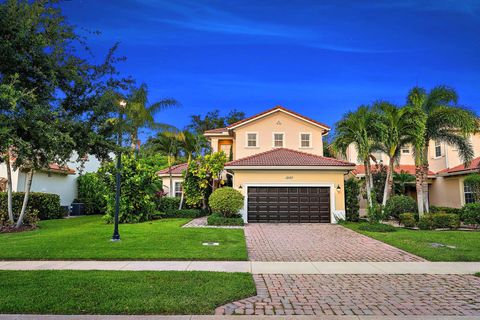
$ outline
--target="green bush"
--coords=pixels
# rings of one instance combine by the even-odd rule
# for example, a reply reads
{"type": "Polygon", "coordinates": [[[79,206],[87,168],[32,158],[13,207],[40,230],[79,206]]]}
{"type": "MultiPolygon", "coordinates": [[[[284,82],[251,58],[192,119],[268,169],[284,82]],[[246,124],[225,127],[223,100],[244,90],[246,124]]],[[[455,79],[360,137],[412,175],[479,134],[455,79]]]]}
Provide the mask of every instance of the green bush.
{"type": "Polygon", "coordinates": [[[363,224],[358,228],[361,230],[373,232],[394,232],[398,229],[390,225],[379,223],[369,223],[367,224],[363,224]]]}
{"type": "Polygon", "coordinates": [[[416,212],[417,208],[416,201],[412,197],[403,195],[395,195],[387,200],[384,210],[385,216],[398,220],[401,214],[411,212],[416,212]]]}
{"type": "Polygon", "coordinates": [[[157,209],[162,212],[166,213],[178,210],[180,203],[181,198],[176,197],[173,197],[163,196],[158,199],[157,204],[157,209]]]}
{"type": "MultiPolygon", "coordinates": [[[[119,220],[120,223],[135,223],[152,220],[157,210],[157,194],[161,189],[161,181],[152,168],[135,159],[132,154],[122,155],[122,169],[121,192],[119,220]]],[[[102,165],[99,171],[100,176],[107,186],[107,190],[105,195],[106,203],[106,213],[104,216],[105,221],[109,223],[113,222],[114,212],[115,208],[116,168],[114,161],[102,165]]]]}
{"type": "Polygon", "coordinates": [[[437,213],[430,215],[432,216],[433,226],[435,228],[450,228],[455,229],[459,227],[460,225],[460,221],[459,216],[455,214],[441,213],[437,213]]]}
{"type": "Polygon", "coordinates": [[[475,228],[478,228],[480,225],[480,203],[469,203],[471,204],[466,204],[462,209],[461,216],[461,220],[465,223],[463,224],[471,225],[475,228]]]}
{"type": "MultiPolygon", "coordinates": [[[[36,192],[30,192],[29,198],[27,206],[27,210],[31,212],[31,211],[36,210],[38,211],[38,219],[43,220],[56,219],[63,218],[63,212],[60,205],[60,196],[56,194],[36,192]]],[[[24,192],[14,192],[12,195],[12,200],[13,210],[14,214],[18,214],[21,210],[23,202],[24,196],[24,192]]],[[[0,192],[0,211],[8,212],[7,197],[7,192],[0,192]]]]}
{"type": "Polygon", "coordinates": [[[359,221],[359,210],[360,206],[359,205],[360,187],[358,182],[356,178],[350,178],[345,181],[345,201],[346,217],[346,221],[357,222],[359,221]]]}
{"type": "Polygon", "coordinates": [[[425,215],[419,218],[418,224],[418,228],[421,230],[430,230],[434,229],[432,214],[425,214],[425,215]]]}
{"type": "Polygon", "coordinates": [[[442,212],[444,213],[455,214],[460,215],[462,210],[463,209],[448,207],[444,207],[430,206],[430,213],[438,213],[442,212]]]}
{"type": "Polygon", "coordinates": [[[106,209],[106,200],[104,196],[107,192],[107,188],[105,184],[99,177],[98,173],[87,173],[78,177],[77,181],[78,193],[78,200],[85,205],[85,214],[104,214],[106,209]]]}
{"type": "Polygon", "coordinates": [[[237,215],[228,217],[223,216],[215,213],[209,216],[208,215],[207,221],[208,225],[217,226],[243,226],[244,224],[242,217],[237,215]]]}
{"type": "Polygon", "coordinates": [[[244,203],[244,198],[242,194],[238,191],[230,187],[224,187],[215,190],[209,197],[209,204],[214,214],[215,213],[219,213],[225,217],[229,217],[238,214],[243,207],[244,203]]]}
{"type": "Polygon", "coordinates": [[[412,228],[416,226],[416,222],[415,215],[414,213],[403,213],[399,215],[399,222],[403,225],[408,228],[412,228]]]}
{"type": "Polygon", "coordinates": [[[198,209],[180,209],[182,210],[175,209],[177,210],[172,210],[165,213],[164,217],[167,218],[197,218],[205,215],[203,211],[198,209]]]}
{"type": "MultiPolygon", "coordinates": [[[[38,210],[32,209],[34,210],[27,209],[26,213],[23,220],[23,226],[32,227],[36,227],[38,220],[39,220],[38,215],[38,210]]],[[[0,210],[0,230],[1,232],[3,228],[8,229],[14,225],[8,219],[8,211],[6,210],[0,210]]],[[[17,221],[19,216],[20,211],[15,211],[13,212],[14,218],[14,220],[17,221]]]]}

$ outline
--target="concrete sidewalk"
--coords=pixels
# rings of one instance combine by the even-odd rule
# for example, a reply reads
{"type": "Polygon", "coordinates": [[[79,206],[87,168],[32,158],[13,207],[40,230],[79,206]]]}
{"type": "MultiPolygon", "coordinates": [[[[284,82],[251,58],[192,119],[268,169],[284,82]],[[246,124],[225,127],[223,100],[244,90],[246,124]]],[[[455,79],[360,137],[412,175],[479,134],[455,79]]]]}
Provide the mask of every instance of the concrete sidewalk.
{"type": "Polygon", "coordinates": [[[480,271],[480,262],[271,262],[249,261],[0,261],[0,270],[112,270],[135,271],[209,271],[232,272],[246,272],[256,274],[472,274],[480,271]]]}
{"type": "Polygon", "coordinates": [[[242,316],[238,315],[232,316],[194,315],[162,316],[143,316],[101,315],[0,315],[0,320],[240,320],[248,319],[263,320],[408,320],[455,320],[459,319],[464,320],[473,320],[479,318],[476,316],[333,316],[329,315],[321,316],[303,316],[299,315],[295,316],[242,316]]]}

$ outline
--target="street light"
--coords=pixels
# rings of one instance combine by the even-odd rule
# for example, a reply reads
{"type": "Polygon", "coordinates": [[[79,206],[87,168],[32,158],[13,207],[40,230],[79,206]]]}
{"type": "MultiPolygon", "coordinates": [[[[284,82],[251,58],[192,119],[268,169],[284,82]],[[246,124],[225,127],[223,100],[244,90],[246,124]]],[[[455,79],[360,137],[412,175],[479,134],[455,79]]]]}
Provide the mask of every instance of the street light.
{"type": "Polygon", "coordinates": [[[122,137],[122,131],[121,127],[123,120],[123,111],[127,104],[123,99],[118,103],[120,104],[119,113],[119,119],[117,137],[117,143],[119,148],[117,153],[116,176],[116,193],[115,204],[114,227],[114,232],[111,241],[120,241],[120,236],[118,228],[118,220],[120,204],[121,182],[121,172],[120,174],[121,166],[121,159],[122,137]]]}

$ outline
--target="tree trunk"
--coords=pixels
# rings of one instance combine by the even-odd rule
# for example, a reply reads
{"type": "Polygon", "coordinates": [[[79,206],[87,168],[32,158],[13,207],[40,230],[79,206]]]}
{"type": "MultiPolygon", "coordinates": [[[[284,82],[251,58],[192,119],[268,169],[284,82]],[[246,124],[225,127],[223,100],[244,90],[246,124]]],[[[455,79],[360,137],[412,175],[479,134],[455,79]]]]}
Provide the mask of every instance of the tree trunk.
{"type": "Polygon", "coordinates": [[[370,170],[370,166],[368,165],[368,161],[364,161],[365,171],[365,179],[367,195],[367,201],[370,207],[372,206],[372,200],[371,189],[370,170]]]}
{"type": "Polygon", "coordinates": [[[389,158],[389,163],[385,184],[382,205],[385,206],[387,201],[392,193],[393,185],[393,173],[394,167],[393,169],[394,163],[394,158],[389,158]]]}
{"type": "Polygon", "coordinates": [[[177,209],[181,210],[183,205],[184,199],[184,194],[182,191],[181,196],[180,202],[179,204],[179,208],[177,209]]]}
{"type": "Polygon", "coordinates": [[[9,221],[13,224],[14,222],[12,197],[13,191],[13,185],[11,167],[9,151],[7,151],[6,161],[7,175],[7,199],[8,213],[9,221]]]}
{"type": "Polygon", "coordinates": [[[135,152],[137,147],[137,135],[138,135],[136,131],[132,133],[130,137],[131,141],[131,148],[133,152],[135,152]]]}
{"type": "Polygon", "coordinates": [[[34,173],[33,169],[29,169],[31,170],[27,173],[27,177],[25,189],[25,193],[22,207],[16,226],[17,229],[21,227],[23,223],[24,215],[25,217],[28,202],[29,198],[29,195],[33,179],[33,175],[34,173]]]}
{"type": "Polygon", "coordinates": [[[422,172],[422,182],[423,200],[424,212],[427,213],[429,212],[429,200],[428,179],[428,173],[429,169],[428,158],[428,152],[429,144],[428,141],[425,145],[424,154],[424,161],[422,167],[421,166],[422,172]]]}
{"type": "Polygon", "coordinates": [[[416,166],[415,171],[416,183],[417,203],[418,208],[419,216],[422,217],[424,213],[423,189],[423,185],[422,182],[423,176],[421,166],[416,166]]]}

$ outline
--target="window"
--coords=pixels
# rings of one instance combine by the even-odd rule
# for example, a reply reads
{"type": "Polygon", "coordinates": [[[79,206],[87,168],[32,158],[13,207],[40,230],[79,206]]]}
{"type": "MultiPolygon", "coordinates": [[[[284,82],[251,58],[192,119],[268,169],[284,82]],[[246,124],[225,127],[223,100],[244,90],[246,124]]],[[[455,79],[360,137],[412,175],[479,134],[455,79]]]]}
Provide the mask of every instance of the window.
{"type": "Polygon", "coordinates": [[[442,154],[441,143],[436,141],[435,142],[435,157],[437,157],[437,158],[442,156],[442,154]]]}
{"type": "Polygon", "coordinates": [[[257,147],[257,134],[255,133],[247,133],[247,147],[257,147]]]}
{"type": "Polygon", "coordinates": [[[309,133],[301,133],[300,136],[300,144],[301,148],[310,148],[311,146],[311,134],[309,133]]]}
{"type": "Polygon", "coordinates": [[[410,149],[409,147],[405,147],[401,149],[401,153],[404,154],[410,154],[410,149]]]}
{"type": "Polygon", "coordinates": [[[470,186],[466,184],[464,184],[464,192],[465,204],[471,203],[475,202],[474,197],[472,190],[470,186]]]}
{"type": "Polygon", "coordinates": [[[277,148],[282,148],[284,145],[284,134],[282,133],[274,133],[273,136],[273,146],[277,148]]]}
{"type": "Polygon", "coordinates": [[[181,197],[181,196],[183,192],[182,182],[177,182],[179,181],[175,182],[174,192],[174,196],[177,197],[181,197]]]}

